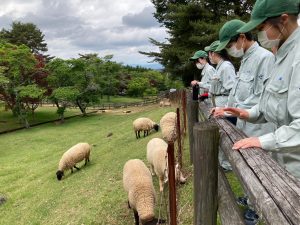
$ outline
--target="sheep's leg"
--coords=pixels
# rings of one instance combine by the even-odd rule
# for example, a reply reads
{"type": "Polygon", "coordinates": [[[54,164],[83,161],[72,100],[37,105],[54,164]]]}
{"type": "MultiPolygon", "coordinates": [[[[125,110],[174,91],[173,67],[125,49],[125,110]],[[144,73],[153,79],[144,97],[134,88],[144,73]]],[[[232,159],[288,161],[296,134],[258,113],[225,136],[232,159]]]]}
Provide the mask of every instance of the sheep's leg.
{"type": "Polygon", "coordinates": [[[163,179],[164,181],[164,177],[162,175],[160,178],[159,176],[159,180],[160,192],[163,192],[163,187],[164,183],[163,179]]]}
{"type": "Polygon", "coordinates": [[[129,210],[130,208],[131,210],[131,207],[129,201],[129,199],[127,202],[129,210]]]}
{"type": "Polygon", "coordinates": [[[85,160],[85,164],[84,165],[88,164],[86,163],[89,162],[90,162],[90,160],[88,156],[85,160]]]}
{"type": "Polygon", "coordinates": [[[138,138],[138,131],[135,131],[136,137],[137,140],[138,138]]]}
{"type": "Polygon", "coordinates": [[[71,173],[73,173],[73,168],[71,168],[71,173]]]}
{"type": "Polygon", "coordinates": [[[140,138],[140,131],[138,131],[138,138],[140,138]]]}
{"type": "Polygon", "coordinates": [[[150,171],[152,176],[154,176],[155,175],[154,170],[154,168],[152,164],[150,166],[150,171]]]}
{"type": "Polygon", "coordinates": [[[134,210],[135,224],[135,225],[139,225],[139,216],[137,212],[137,211],[134,210]]]}
{"type": "Polygon", "coordinates": [[[75,166],[77,165],[74,165],[74,169],[75,167],[78,171],[79,170],[81,169],[75,166]]]}
{"type": "Polygon", "coordinates": [[[144,129],[144,138],[146,135],[146,131],[144,129]]]}

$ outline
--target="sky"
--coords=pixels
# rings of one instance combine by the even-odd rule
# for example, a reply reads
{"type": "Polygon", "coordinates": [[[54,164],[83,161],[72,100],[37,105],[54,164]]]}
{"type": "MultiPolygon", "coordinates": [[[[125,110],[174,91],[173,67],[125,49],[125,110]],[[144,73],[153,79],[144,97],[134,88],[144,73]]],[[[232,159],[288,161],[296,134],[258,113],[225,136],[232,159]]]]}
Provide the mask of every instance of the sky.
{"type": "Polygon", "coordinates": [[[19,21],[23,23],[34,23],[42,32],[45,36],[45,41],[48,46],[48,50],[47,54],[65,59],[72,58],[78,58],[78,54],[93,53],[97,53],[101,57],[112,54],[114,55],[113,60],[120,63],[131,65],[138,65],[153,68],[161,67],[155,63],[149,63],[152,59],[137,52],[142,51],[148,52],[153,51],[159,52],[158,48],[149,42],[149,37],[153,38],[159,41],[165,42],[168,36],[165,29],[156,20],[153,16],[155,9],[150,0],[1,0],[0,15],[0,28],[10,29],[13,21],[19,21]]]}

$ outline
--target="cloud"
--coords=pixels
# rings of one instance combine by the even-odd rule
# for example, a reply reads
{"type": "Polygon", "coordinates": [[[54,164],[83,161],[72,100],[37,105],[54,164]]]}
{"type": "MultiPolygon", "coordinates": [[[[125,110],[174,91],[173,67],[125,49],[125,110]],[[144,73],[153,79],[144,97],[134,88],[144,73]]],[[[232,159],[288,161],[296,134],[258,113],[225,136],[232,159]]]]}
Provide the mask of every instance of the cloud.
{"type": "Polygon", "coordinates": [[[145,7],[140,13],[132,14],[128,14],[124,16],[123,16],[122,20],[124,24],[130,27],[138,27],[142,28],[157,27],[159,26],[159,24],[155,19],[153,16],[154,11],[155,12],[154,8],[149,6],[150,7],[145,7]]]}
{"type": "Polygon", "coordinates": [[[100,57],[106,54],[113,54],[115,60],[126,64],[131,63],[137,64],[138,63],[145,64],[152,59],[138,53],[138,51],[155,51],[158,49],[149,42],[149,37],[162,41],[168,36],[164,28],[160,27],[153,16],[155,10],[150,0],[117,0],[113,1],[109,0],[48,0],[33,0],[29,1],[17,0],[1,0],[0,17],[0,28],[9,29],[13,21],[20,21],[24,23],[35,23],[45,36],[45,40],[48,45],[48,54],[63,58],[70,58],[78,57],[78,53],[99,53],[100,57]]]}

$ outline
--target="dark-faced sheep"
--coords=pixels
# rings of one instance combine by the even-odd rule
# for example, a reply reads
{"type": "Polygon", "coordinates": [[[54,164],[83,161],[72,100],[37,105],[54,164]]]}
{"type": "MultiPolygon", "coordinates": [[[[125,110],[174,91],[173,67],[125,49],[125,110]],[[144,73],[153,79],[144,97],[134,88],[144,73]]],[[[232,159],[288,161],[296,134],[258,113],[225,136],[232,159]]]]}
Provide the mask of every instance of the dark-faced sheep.
{"type": "Polygon", "coordinates": [[[153,129],[157,131],[158,131],[159,127],[159,125],[155,123],[155,122],[148,118],[137,118],[133,123],[133,128],[137,139],[140,138],[140,131],[144,131],[144,137],[148,135],[150,130],[153,129]]]}
{"type": "Polygon", "coordinates": [[[87,143],[78,143],[65,152],[61,158],[60,162],[59,163],[58,170],[56,173],[57,179],[60,180],[61,180],[64,175],[64,172],[69,169],[71,169],[72,174],[73,172],[73,168],[79,169],[80,168],[76,167],[76,163],[80,162],[83,160],[85,160],[85,165],[89,162],[89,158],[91,149],[91,145],[90,145],[87,143]]]}
{"type": "MultiPolygon", "coordinates": [[[[142,161],[138,159],[133,159],[126,162],[123,169],[123,185],[125,190],[128,194],[128,204],[129,208],[133,209],[135,220],[135,225],[139,225],[139,221],[141,220],[142,225],[153,225],[157,224],[158,220],[154,215],[155,199],[155,191],[153,186],[152,177],[150,171],[142,161]]],[[[160,220],[160,223],[164,223],[164,220],[160,220]]]]}

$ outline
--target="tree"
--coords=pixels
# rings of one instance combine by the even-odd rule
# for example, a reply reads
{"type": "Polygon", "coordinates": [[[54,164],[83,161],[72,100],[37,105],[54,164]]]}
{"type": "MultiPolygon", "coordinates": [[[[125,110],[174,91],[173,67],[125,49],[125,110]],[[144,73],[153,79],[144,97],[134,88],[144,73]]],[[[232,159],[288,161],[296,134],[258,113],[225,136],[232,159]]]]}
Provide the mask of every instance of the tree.
{"type": "Polygon", "coordinates": [[[18,46],[7,43],[2,43],[0,46],[0,99],[5,102],[6,106],[11,109],[14,115],[18,116],[21,121],[25,123],[26,127],[30,126],[26,118],[28,107],[26,107],[26,103],[28,99],[34,100],[41,98],[41,94],[36,94],[43,92],[42,88],[38,86],[38,85],[33,78],[38,68],[36,67],[37,61],[27,46],[23,45],[18,46]]]}
{"type": "Polygon", "coordinates": [[[246,20],[249,16],[254,0],[233,0],[229,1],[225,0],[183,0],[179,1],[163,0],[151,0],[156,9],[154,16],[162,26],[166,27],[167,31],[170,36],[165,44],[150,38],[151,43],[159,47],[160,52],[140,52],[140,53],[148,56],[160,63],[165,67],[165,71],[170,74],[172,78],[179,78],[183,80],[186,85],[194,78],[199,78],[200,72],[188,60],[191,55],[196,51],[202,49],[207,46],[212,42],[218,39],[218,32],[222,25],[227,21],[234,18],[240,18],[246,20]]]}
{"type": "Polygon", "coordinates": [[[10,43],[17,45],[21,45],[23,44],[27,46],[31,49],[32,53],[39,54],[39,53],[48,51],[47,46],[44,39],[44,35],[37,27],[37,26],[32,23],[22,23],[17,21],[12,23],[11,28],[12,26],[11,30],[2,29],[0,33],[0,38],[5,40],[10,43]]]}
{"type": "Polygon", "coordinates": [[[147,78],[143,77],[135,77],[129,82],[128,87],[128,94],[132,96],[141,97],[143,97],[146,90],[149,86],[149,80],[147,78]]]}

